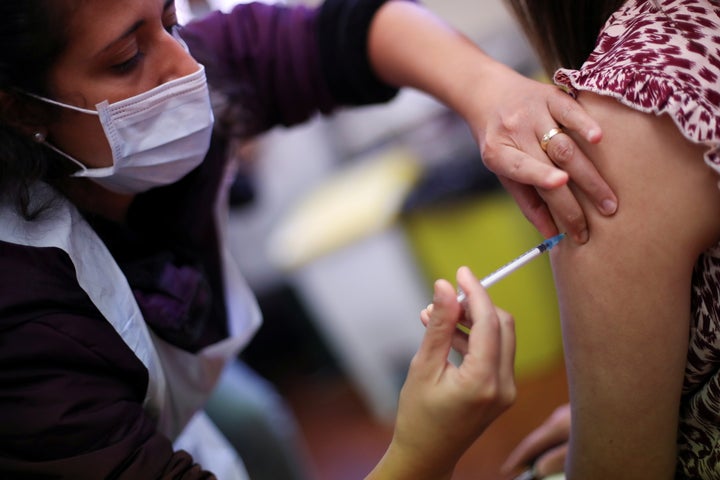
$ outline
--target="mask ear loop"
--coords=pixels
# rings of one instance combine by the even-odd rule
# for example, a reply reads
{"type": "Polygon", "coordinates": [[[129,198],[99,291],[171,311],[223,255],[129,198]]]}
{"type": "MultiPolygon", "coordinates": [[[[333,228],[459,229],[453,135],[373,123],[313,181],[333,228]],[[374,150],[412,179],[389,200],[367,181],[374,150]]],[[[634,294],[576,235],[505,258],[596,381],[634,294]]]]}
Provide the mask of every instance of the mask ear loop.
{"type": "MultiPolygon", "coordinates": [[[[56,147],[46,140],[46,135],[38,130],[32,136],[33,140],[37,143],[41,144],[49,148],[53,151],[67,159],[84,171],[88,169],[86,166],[68,154],[56,147]]],[[[68,108],[83,113],[99,116],[99,113],[95,110],[87,109],[60,102],[29,92],[23,91],[24,94],[41,101],[61,107],[68,108]]]]}
{"type": "Polygon", "coordinates": [[[69,160],[77,166],[82,170],[87,170],[87,167],[77,160],[71,156],[62,151],[47,141],[44,133],[38,131],[38,132],[33,133],[32,138],[35,142],[45,146],[60,155],[69,160]]]}
{"type": "Polygon", "coordinates": [[[24,94],[31,97],[41,101],[61,107],[66,108],[77,111],[83,113],[99,116],[99,113],[95,110],[87,109],[64,103],[29,92],[23,92],[24,94]]]}

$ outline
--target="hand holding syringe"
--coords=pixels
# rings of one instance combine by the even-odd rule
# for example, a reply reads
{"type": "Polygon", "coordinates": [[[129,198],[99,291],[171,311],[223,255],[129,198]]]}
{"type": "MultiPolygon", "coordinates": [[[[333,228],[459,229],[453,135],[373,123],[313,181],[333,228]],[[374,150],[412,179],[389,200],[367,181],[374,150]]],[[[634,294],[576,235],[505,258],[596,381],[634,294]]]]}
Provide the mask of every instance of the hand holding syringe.
{"type": "MultiPolygon", "coordinates": [[[[533,259],[554,247],[561,240],[565,237],[565,233],[561,233],[542,242],[542,243],[508,263],[484,278],[480,282],[483,287],[487,288],[514,271],[518,269],[533,259]]],[[[469,335],[471,329],[461,323],[456,324],[457,329],[469,335]]],[[[466,297],[464,292],[460,291],[457,298],[458,302],[461,303],[465,301],[466,297]]]]}

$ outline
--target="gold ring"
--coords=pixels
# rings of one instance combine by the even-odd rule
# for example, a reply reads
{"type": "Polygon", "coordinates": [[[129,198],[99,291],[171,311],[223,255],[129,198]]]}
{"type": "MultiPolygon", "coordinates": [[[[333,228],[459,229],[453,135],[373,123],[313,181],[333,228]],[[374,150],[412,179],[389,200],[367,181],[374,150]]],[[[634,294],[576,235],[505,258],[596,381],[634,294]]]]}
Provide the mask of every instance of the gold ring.
{"type": "Polygon", "coordinates": [[[547,152],[547,147],[551,139],[556,135],[563,132],[562,128],[558,127],[551,129],[541,137],[540,145],[543,151],[547,152]]]}

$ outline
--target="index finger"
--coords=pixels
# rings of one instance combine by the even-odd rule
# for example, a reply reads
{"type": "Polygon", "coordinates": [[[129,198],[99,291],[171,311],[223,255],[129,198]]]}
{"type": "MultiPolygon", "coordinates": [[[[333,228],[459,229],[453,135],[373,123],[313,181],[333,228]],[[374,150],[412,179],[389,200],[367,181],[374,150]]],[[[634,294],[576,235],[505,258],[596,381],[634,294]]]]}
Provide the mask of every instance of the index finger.
{"type": "Polygon", "coordinates": [[[481,371],[491,370],[496,371],[499,367],[501,344],[500,327],[494,304],[487,293],[478,280],[467,267],[461,267],[458,271],[457,277],[458,283],[467,296],[467,306],[471,314],[472,326],[468,340],[468,351],[463,362],[463,368],[475,368],[481,371]]]}
{"type": "Polygon", "coordinates": [[[559,408],[537,428],[535,429],[522,440],[509,455],[504,464],[504,469],[506,470],[527,464],[535,460],[539,456],[557,446],[567,442],[569,438],[569,423],[566,418],[569,417],[569,407],[566,405],[559,408]]]}
{"type": "Polygon", "coordinates": [[[537,190],[532,186],[519,183],[504,177],[500,177],[499,179],[504,188],[513,198],[521,211],[526,218],[546,239],[556,235],[560,232],[556,224],[544,199],[541,198],[537,190]]]}

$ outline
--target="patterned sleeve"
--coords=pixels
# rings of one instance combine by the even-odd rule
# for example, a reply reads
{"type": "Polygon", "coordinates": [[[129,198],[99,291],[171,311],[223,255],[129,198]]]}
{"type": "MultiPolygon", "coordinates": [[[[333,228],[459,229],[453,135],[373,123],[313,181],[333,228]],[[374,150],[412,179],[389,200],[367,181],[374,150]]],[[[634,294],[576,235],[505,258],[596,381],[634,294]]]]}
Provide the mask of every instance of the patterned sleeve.
{"type": "Polygon", "coordinates": [[[674,120],[678,128],[689,141],[709,146],[705,157],[708,164],[720,173],[720,38],[717,34],[720,29],[720,5],[704,0],[660,0],[656,2],[641,0],[630,0],[607,21],[598,38],[595,49],[580,70],[560,69],[555,75],[555,82],[576,92],[584,90],[611,97],[636,110],[657,115],[667,114],[674,120]]]}

